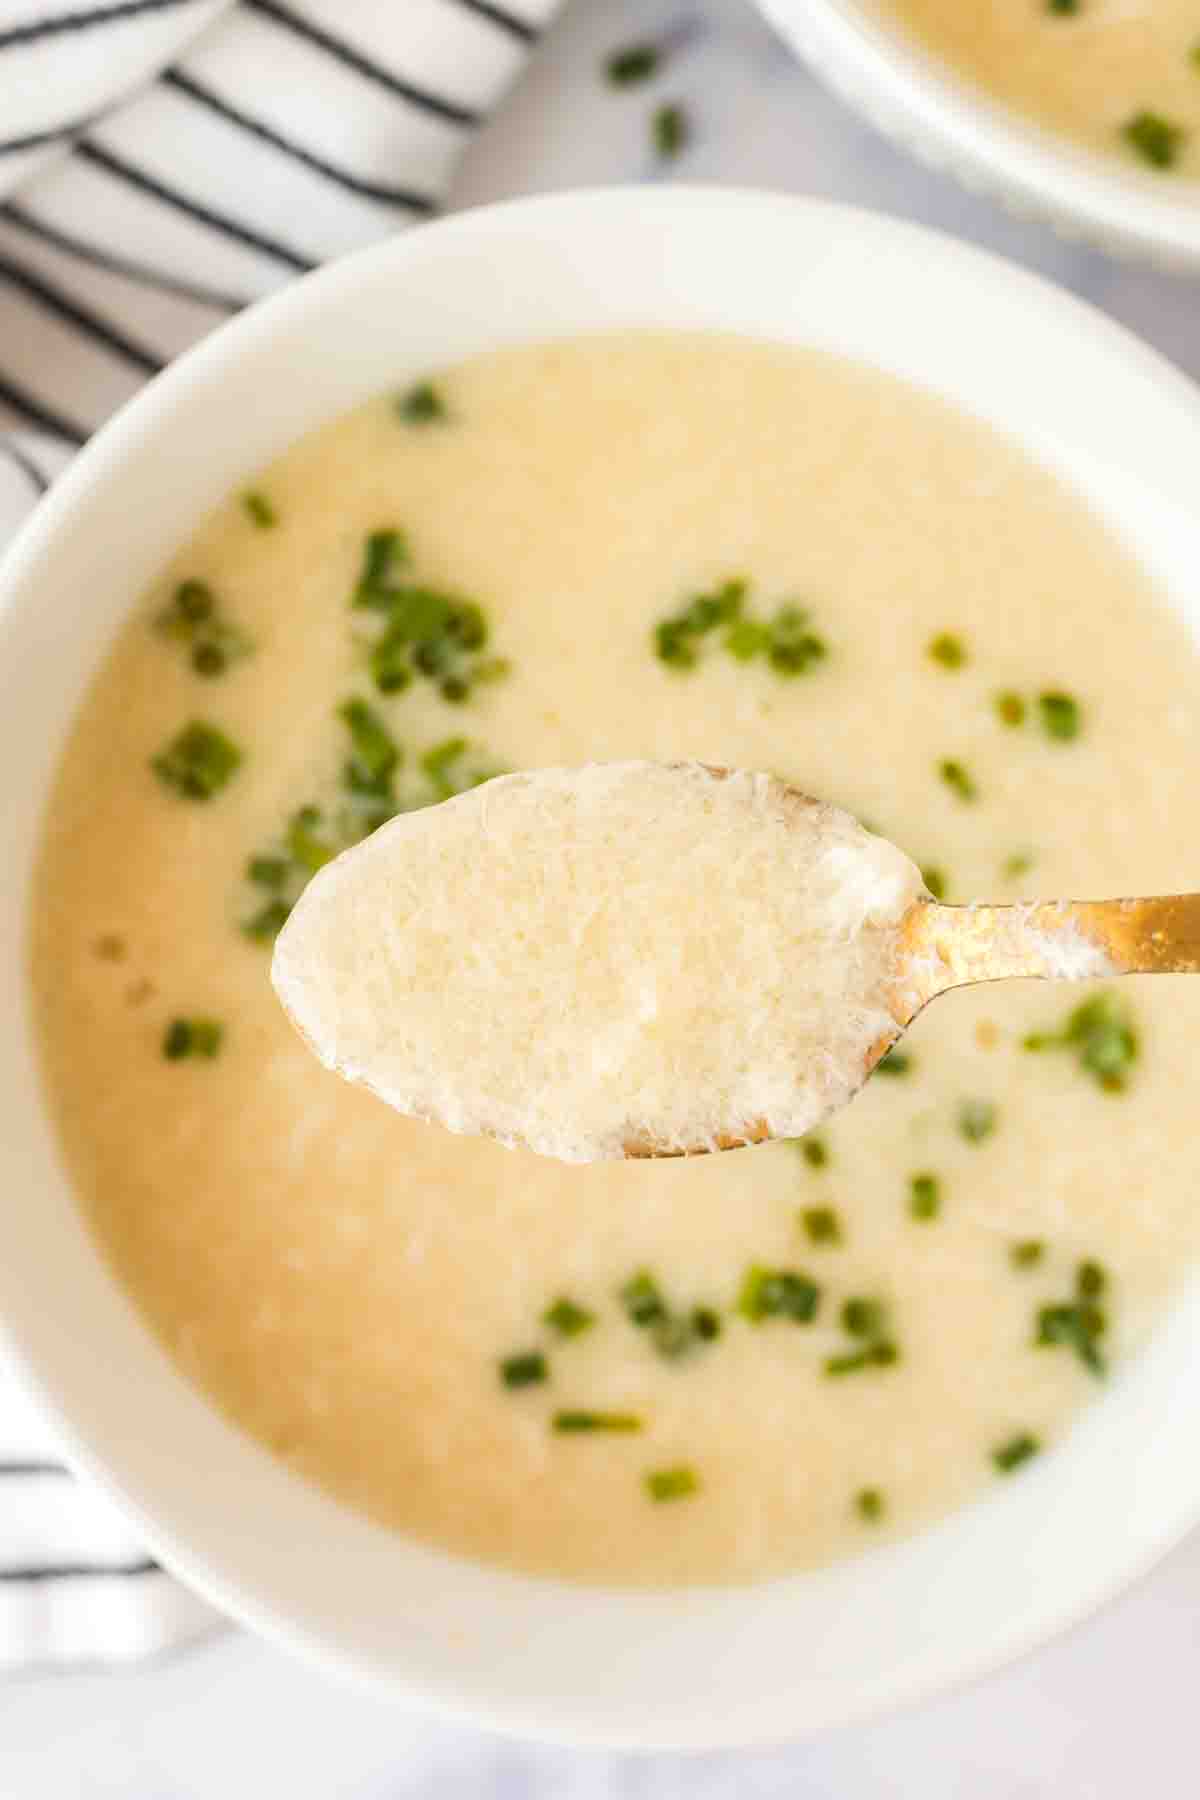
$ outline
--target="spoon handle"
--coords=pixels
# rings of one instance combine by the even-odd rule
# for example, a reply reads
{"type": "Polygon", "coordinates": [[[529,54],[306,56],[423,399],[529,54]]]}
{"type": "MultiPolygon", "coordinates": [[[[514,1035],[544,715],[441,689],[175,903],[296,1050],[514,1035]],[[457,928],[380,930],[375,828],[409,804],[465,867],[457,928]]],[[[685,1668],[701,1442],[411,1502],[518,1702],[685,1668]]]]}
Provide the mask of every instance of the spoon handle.
{"type": "Polygon", "coordinates": [[[1200,973],[1200,893],[1174,896],[1098,901],[1052,901],[1000,906],[949,906],[922,899],[913,904],[903,922],[903,973],[895,988],[899,1022],[907,1024],[928,1001],[951,988],[972,983],[1018,977],[1081,979],[1137,973],[1200,973]]]}

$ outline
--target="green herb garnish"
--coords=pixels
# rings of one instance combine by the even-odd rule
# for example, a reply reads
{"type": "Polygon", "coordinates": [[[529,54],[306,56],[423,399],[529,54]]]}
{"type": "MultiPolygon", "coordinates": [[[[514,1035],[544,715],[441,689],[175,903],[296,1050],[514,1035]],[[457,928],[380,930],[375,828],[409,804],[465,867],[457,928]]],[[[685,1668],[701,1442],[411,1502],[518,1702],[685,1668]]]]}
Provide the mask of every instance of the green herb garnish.
{"type": "Polygon", "coordinates": [[[571,1338],[580,1335],[595,1323],[595,1313],[579,1305],[568,1297],[562,1296],[546,1309],[542,1316],[543,1323],[563,1338],[571,1338]]]}
{"type": "Polygon", "coordinates": [[[1001,1473],[1011,1473],[1038,1453],[1041,1447],[1038,1439],[1027,1431],[1016,1435],[1005,1443],[993,1449],[991,1453],[991,1459],[997,1471],[1001,1473]]]}
{"type": "Polygon", "coordinates": [[[1061,16],[1069,16],[1077,14],[1080,8],[1080,0],[1045,0],[1046,9],[1049,13],[1061,16]]]}
{"type": "Polygon", "coordinates": [[[644,1484],[649,1498],[656,1503],[667,1502],[693,1496],[699,1489],[700,1484],[694,1469],[686,1464],[647,1472],[644,1476],[644,1484]]]}
{"type": "Polygon", "coordinates": [[[662,58],[662,52],[657,45],[648,42],[628,45],[611,52],[604,61],[604,74],[610,84],[619,87],[635,85],[652,79],[658,71],[662,58]]]}
{"type": "Polygon", "coordinates": [[[666,103],[656,109],[652,118],[652,136],[655,149],[661,158],[668,160],[678,156],[687,145],[690,137],[690,119],[684,108],[679,103],[666,103]]]}
{"type": "Polygon", "coordinates": [[[841,1310],[842,1327],[853,1342],[847,1350],[827,1358],[824,1364],[824,1373],[831,1378],[870,1369],[891,1366],[899,1360],[899,1350],[890,1334],[888,1310],[881,1298],[869,1296],[851,1296],[844,1301],[841,1310]]]}
{"type": "Polygon", "coordinates": [[[643,1428],[643,1422],[639,1415],[625,1412],[574,1410],[560,1410],[553,1415],[552,1428],[555,1432],[567,1434],[576,1433],[605,1432],[627,1433],[640,1432],[643,1428]]]}
{"type": "Polygon", "coordinates": [[[980,1144],[995,1131],[998,1115],[996,1104],[988,1100],[969,1098],[960,1101],[957,1117],[958,1128],[962,1136],[971,1144],[980,1144]]]}
{"type": "Polygon", "coordinates": [[[273,899],[264,904],[260,910],[243,921],[241,928],[244,934],[257,943],[272,943],[291,913],[291,904],[281,899],[273,899]]]}
{"type": "Polygon", "coordinates": [[[252,646],[245,636],[221,617],[215,595],[207,583],[190,578],[176,586],[170,605],[154,619],[155,628],[165,636],[181,641],[188,647],[189,663],[197,674],[210,678],[223,674],[232,660],[250,653],[252,646]]]}
{"type": "Polygon", "coordinates": [[[715,1309],[704,1306],[697,1306],[692,1309],[689,1318],[692,1332],[697,1339],[704,1342],[713,1341],[721,1335],[722,1325],[720,1316],[715,1309]]]}
{"type": "Polygon", "coordinates": [[[910,1214],[915,1221],[927,1222],[936,1218],[940,1211],[941,1201],[940,1184],[937,1177],[929,1173],[921,1173],[910,1177],[910,1214]]]}
{"type": "Polygon", "coordinates": [[[1035,1267],[1043,1260],[1046,1245],[1040,1240],[1028,1239],[1017,1241],[1010,1245],[1009,1252],[1010,1260],[1015,1269],[1025,1270],[1035,1267]]]}
{"type": "Polygon", "coordinates": [[[211,1060],[217,1056],[222,1043],[223,1025],[210,1017],[174,1018],[167,1027],[162,1041],[162,1053],[167,1060],[178,1060],[193,1057],[211,1060]]]}
{"type": "Polygon", "coordinates": [[[1005,879],[1016,879],[1029,872],[1033,866],[1035,859],[1031,852],[1016,852],[1007,857],[1002,866],[1002,874],[1005,879]]]}
{"type": "Polygon", "coordinates": [[[227,784],[243,760],[243,753],[219,728],[201,721],[192,721],[151,762],[151,767],[163,782],[183,797],[200,801],[208,801],[227,784]]]}
{"type": "Polygon", "coordinates": [[[804,1161],[812,1168],[816,1169],[826,1167],[830,1159],[828,1147],[824,1138],[816,1134],[810,1134],[796,1141],[804,1161]]]}
{"type": "Polygon", "coordinates": [[[1081,728],[1081,710],[1078,702],[1069,694],[1059,691],[1045,691],[1038,696],[1038,710],[1043,729],[1049,737],[1057,741],[1071,741],[1079,736],[1081,728]]]}
{"type": "Polygon", "coordinates": [[[1035,1348],[1061,1347],[1073,1350],[1090,1372],[1101,1377],[1107,1368],[1100,1347],[1107,1330],[1107,1316],[1097,1303],[1109,1286],[1107,1273],[1100,1264],[1086,1259],[1077,1265],[1074,1297],[1070,1300],[1041,1307],[1036,1314],[1035,1348]]]}
{"type": "Polygon", "coordinates": [[[1025,720],[1027,708],[1024,698],[1016,691],[1006,690],[996,694],[993,703],[996,714],[1001,723],[1007,727],[1014,728],[1021,726],[1025,720]]]}
{"type": "Polygon", "coordinates": [[[337,854],[334,846],[316,834],[323,818],[319,808],[307,804],[296,811],[289,822],[286,833],[286,843],[293,861],[310,874],[317,872],[337,854]]]}
{"type": "Polygon", "coordinates": [[[360,607],[369,607],[388,604],[389,584],[408,561],[408,550],[406,536],[399,528],[382,528],[369,534],[364,544],[363,558],[353,604],[360,607]]]}
{"type": "Polygon", "coordinates": [[[1142,110],[1134,115],[1122,128],[1121,134],[1125,141],[1149,166],[1161,170],[1171,167],[1176,161],[1187,138],[1187,132],[1161,115],[1149,110],[1142,110]]]}
{"type": "Polygon", "coordinates": [[[945,759],[938,764],[939,777],[961,802],[970,803],[978,799],[978,790],[972,777],[961,762],[951,759],[945,759]]]}
{"type": "Polygon", "coordinates": [[[243,508],[250,520],[261,529],[273,528],[278,522],[278,516],[269,498],[260,491],[254,490],[245,492],[242,497],[243,508]]]}
{"type": "Polygon", "coordinates": [[[618,1298],[632,1324],[640,1328],[646,1328],[664,1321],[668,1316],[668,1308],[655,1279],[647,1269],[639,1271],[626,1282],[618,1292],[618,1298]]]}
{"type": "Polygon", "coordinates": [[[545,1382],[549,1374],[547,1359],[541,1351],[534,1350],[515,1354],[502,1359],[499,1365],[500,1377],[503,1385],[511,1389],[516,1389],[545,1382]]]}
{"type": "Polygon", "coordinates": [[[799,1217],[804,1230],[810,1242],[815,1245],[833,1246],[842,1243],[841,1223],[837,1214],[831,1207],[822,1206],[802,1209],[799,1217]]]}
{"type": "Polygon", "coordinates": [[[421,425],[444,420],[448,414],[445,403],[439,390],[430,381],[426,380],[414,385],[400,396],[397,402],[397,410],[402,419],[409,424],[421,425]]]}
{"type": "Polygon", "coordinates": [[[363,699],[355,697],[345,702],[337,710],[337,716],[346,726],[350,734],[353,753],[344,770],[344,783],[353,792],[379,798],[391,799],[392,777],[400,758],[399,750],[379,716],[363,699]]]}
{"type": "Polygon", "coordinates": [[[1023,1047],[1030,1051],[1066,1048],[1077,1053],[1081,1067],[1107,1092],[1122,1092],[1127,1086],[1131,1070],[1139,1054],[1139,1042],[1130,1011],[1115,993],[1105,991],[1083,1002],[1070,1013],[1063,1029],[1056,1033],[1031,1033],[1023,1041],[1023,1047]]]}
{"type": "Polygon", "coordinates": [[[943,870],[936,866],[927,866],[921,869],[921,876],[927,890],[934,899],[940,901],[944,899],[947,891],[947,879],[943,870]]]}
{"type": "Polygon", "coordinates": [[[802,1271],[773,1269],[753,1264],[746,1272],[739,1293],[736,1309],[751,1323],[758,1324],[770,1318],[786,1318],[797,1324],[808,1324],[815,1318],[820,1298],[820,1288],[802,1271]]]}
{"type": "Polygon", "coordinates": [[[874,1488],[863,1488],[856,1494],[854,1504],[856,1512],[863,1521],[869,1523],[877,1523],[882,1519],[885,1509],[885,1501],[881,1490],[874,1488]]]}
{"type": "Polygon", "coordinates": [[[874,1073],[895,1077],[907,1075],[913,1067],[913,1058],[908,1052],[893,1048],[886,1053],[875,1066],[874,1073]]]}
{"type": "Polygon", "coordinates": [[[826,656],[827,648],[823,640],[813,633],[808,625],[808,612],[793,605],[786,605],[779,608],[767,627],[767,660],[776,673],[789,678],[801,675],[826,656]]]}
{"type": "Polygon", "coordinates": [[[967,660],[966,648],[961,638],[949,633],[941,633],[933,638],[926,649],[930,658],[947,670],[957,670],[964,666],[967,660]]]}

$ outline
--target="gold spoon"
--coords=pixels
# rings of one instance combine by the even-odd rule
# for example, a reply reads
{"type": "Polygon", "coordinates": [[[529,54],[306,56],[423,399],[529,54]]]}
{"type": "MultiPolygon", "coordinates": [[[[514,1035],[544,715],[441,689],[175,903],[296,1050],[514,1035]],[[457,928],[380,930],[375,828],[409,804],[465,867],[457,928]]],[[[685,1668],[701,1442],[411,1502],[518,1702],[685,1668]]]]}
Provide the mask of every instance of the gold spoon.
{"type": "MultiPolygon", "coordinates": [[[[1146,973],[1200,973],[1200,893],[1171,896],[1097,901],[1051,901],[997,905],[946,905],[926,896],[917,897],[898,923],[897,971],[886,997],[897,1030],[882,1035],[870,1048],[862,1070],[863,1084],[929,1002],[956,988],[1012,978],[1079,979],[1146,973]]],[[[681,1151],[663,1151],[644,1139],[627,1141],[626,1156],[641,1158],[739,1148],[773,1136],[765,1119],[748,1122],[739,1134],[721,1133],[712,1145],[697,1145],[681,1151]]]]}

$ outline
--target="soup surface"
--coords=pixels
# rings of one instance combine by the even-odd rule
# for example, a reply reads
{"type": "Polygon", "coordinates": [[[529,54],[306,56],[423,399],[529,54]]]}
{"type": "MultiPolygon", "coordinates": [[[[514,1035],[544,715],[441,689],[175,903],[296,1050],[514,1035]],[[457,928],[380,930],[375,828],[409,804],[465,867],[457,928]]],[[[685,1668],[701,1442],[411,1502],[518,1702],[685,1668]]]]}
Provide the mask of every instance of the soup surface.
{"type": "Polygon", "coordinates": [[[1094,150],[1118,155],[1153,172],[1200,180],[1200,15],[1193,0],[984,0],[983,4],[961,5],[955,0],[878,0],[878,9],[912,33],[929,50],[1006,105],[1094,150]]]}
{"type": "Polygon", "coordinates": [[[1165,978],[1086,988],[1016,984],[940,1000],[849,1110],[812,1138],[694,1160],[568,1167],[408,1121],[322,1070],[289,1026],[268,982],[271,937],[311,870],[399,807],[425,804],[496,770],[644,756],[772,770],[855,813],[909,851],[946,899],[1168,891],[1195,884],[1188,821],[1200,779],[1200,672],[1186,631],[1095,517],[1021,453],[931,396],[843,361],[731,339],[639,334],[511,351],[470,362],[399,398],[387,395],[300,443],[206,524],[135,611],[83,703],[50,805],[31,955],[48,1088],[82,1205],[116,1273],[179,1366],[238,1424],[343,1502],[429,1543],[522,1569],[644,1584],[750,1578],[823,1561],[916,1526],[1023,1471],[1140,1341],[1200,1240],[1200,1144],[1178,1090],[1200,1030],[1200,984],[1165,978]]]}

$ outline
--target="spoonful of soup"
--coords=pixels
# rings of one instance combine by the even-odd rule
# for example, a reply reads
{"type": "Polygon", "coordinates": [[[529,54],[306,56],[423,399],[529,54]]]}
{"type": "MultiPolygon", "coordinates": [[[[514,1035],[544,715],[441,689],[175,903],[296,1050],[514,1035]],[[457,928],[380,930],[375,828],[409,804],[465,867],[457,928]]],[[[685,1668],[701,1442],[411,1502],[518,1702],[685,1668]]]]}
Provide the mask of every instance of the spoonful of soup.
{"type": "Polygon", "coordinates": [[[950,907],[934,901],[909,857],[848,815],[767,774],[633,761],[505,775],[435,807],[399,816],[319,871],[277,938],[271,977],[285,1009],[322,1063],[405,1114],[572,1162],[699,1153],[803,1134],[854,1095],[924,1006],[953,987],[1011,977],[1079,978],[1200,968],[1200,897],[950,907]]]}

